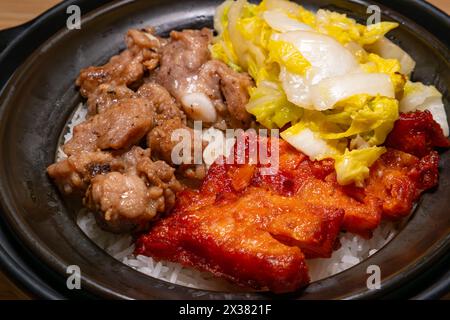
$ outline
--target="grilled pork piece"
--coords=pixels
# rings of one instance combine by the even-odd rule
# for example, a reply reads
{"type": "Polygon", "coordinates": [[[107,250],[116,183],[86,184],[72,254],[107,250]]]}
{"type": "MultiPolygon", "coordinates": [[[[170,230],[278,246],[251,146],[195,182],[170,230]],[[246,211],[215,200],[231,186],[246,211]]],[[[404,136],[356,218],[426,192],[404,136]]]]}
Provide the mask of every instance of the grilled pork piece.
{"type": "Polygon", "coordinates": [[[47,170],[49,176],[55,180],[55,182],[63,193],[67,194],[76,193],[84,193],[88,186],[92,178],[99,174],[104,174],[113,171],[119,171],[123,170],[123,162],[115,158],[111,153],[99,151],[82,151],[72,155],[65,159],[50,165],[47,170]]]}
{"type": "Polygon", "coordinates": [[[139,147],[133,147],[130,151],[121,156],[124,169],[120,172],[111,172],[95,176],[92,180],[84,200],[85,205],[95,213],[97,221],[103,229],[116,233],[143,230],[147,228],[149,222],[159,213],[163,213],[172,208],[175,202],[175,193],[181,190],[181,185],[174,175],[174,169],[162,161],[151,161],[149,149],[144,150],[139,147]]]}
{"type": "Polygon", "coordinates": [[[117,85],[109,83],[105,83],[99,85],[88,97],[87,103],[88,109],[88,115],[92,116],[96,114],[101,113],[117,103],[122,99],[131,98],[135,96],[134,92],[126,86],[122,84],[121,85],[117,85]]]}
{"type": "Polygon", "coordinates": [[[175,205],[175,194],[183,188],[174,175],[174,169],[162,161],[153,161],[150,157],[150,150],[134,146],[127,152],[82,151],[48,167],[48,173],[55,181],[63,193],[69,194],[74,193],[85,195],[84,204],[95,213],[97,221],[103,229],[114,232],[126,232],[146,229],[149,221],[153,219],[156,215],[170,210],[175,205]]]}
{"type": "Polygon", "coordinates": [[[276,292],[292,291],[308,284],[307,271],[302,258],[329,257],[337,245],[338,232],[342,229],[369,237],[383,217],[394,219],[407,215],[421,192],[435,185],[437,178],[437,155],[433,152],[422,159],[390,148],[374,165],[364,188],[353,186],[342,186],[337,183],[332,160],[313,161],[284,142],[279,140],[279,169],[274,175],[262,175],[263,165],[246,163],[240,165],[215,162],[210,169],[199,191],[185,190],[179,194],[177,204],[171,215],[157,222],[148,233],[138,238],[136,253],[177,262],[205,270],[238,283],[260,289],[267,288],[276,292]]]}
{"type": "MultiPolygon", "coordinates": [[[[149,29],[140,30],[130,29],[126,36],[127,49],[122,52],[118,55],[112,57],[109,62],[102,66],[91,66],[86,68],[81,71],[76,83],[80,88],[80,93],[87,98],[102,84],[109,83],[109,84],[129,86],[143,79],[145,70],[152,70],[158,66],[160,55],[160,51],[166,41],[153,35],[153,31],[149,29]]],[[[90,111],[96,111],[95,109],[90,111]]]]}
{"type": "Polygon", "coordinates": [[[105,111],[76,126],[74,130],[72,139],[65,144],[63,148],[64,152],[69,156],[82,151],[95,151],[98,149],[125,149],[139,142],[147,133],[153,125],[153,119],[154,117],[152,104],[146,99],[135,99],[122,99],[117,104],[105,111]]]}
{"type": "Polygon", "coordinates": [[[201,30],[196,30],[172,31],[170,34],[170,39],[168,44],[162,48],[162,55],[160,63],[160,67],[156,75],[156,81],[164,86],[176,99],[180,101],[185,92],[189,91],[189,87],[196,81],[195,76],[202,65],[210,59],[210,53],[208,47],[212,40],[212,31],[205,28],[201,30]]]}
{"type": "Polygon", "coordinates": [[[226,117],[228,111],[232,119],[242,122],[234,125],[239,127],[248,124],[251,119],[250,114],[246,111],[245,107],[249,99],[248,89],[254,85],[252,79],[245,73],[239,73],[234,71],[221,61],[217,60],[210,60],[200,67],[198,86],[213,102],[217,111],[222,117],[226,117]]]}
{"type": "Polygon", "coordinates": [[[158,83],[162,84],[177,100],[183,107],[189,118],[196,120],[201,120],[222,129],[240,127],[249,125],[251,117],[245,108],[249,98],[248,89],[253,86],[253,82],[247,74],[236,72],[220,61],[211,59],[208,47],[212,39],[212,32],[208,29],[200,30],[185,30],[181,32],[175,31],[171,32],[169,43],[162,48],[160,67],[151,78],[158,83]]]}
{"type": "Polygon", "coordinates": [[[136,95],[141,98],[148,99],[152,105],[155,115],[155,125],[157,126],[163,124],[165,120],[176,119],[174,118],[181,120],[185,125],[186,121],[186,116],[176,101],[170,94],[162,85],[155,83],[150,82],[142,85],[137,91],[136,95]]]}

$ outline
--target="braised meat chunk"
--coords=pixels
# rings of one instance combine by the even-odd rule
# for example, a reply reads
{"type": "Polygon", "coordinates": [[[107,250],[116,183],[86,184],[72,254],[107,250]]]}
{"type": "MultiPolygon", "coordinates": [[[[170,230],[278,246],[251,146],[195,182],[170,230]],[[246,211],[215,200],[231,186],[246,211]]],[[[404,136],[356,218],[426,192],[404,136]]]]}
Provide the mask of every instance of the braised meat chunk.
{"type": "MultiPolygon", "coordinates": [[[[165,121],[155,128],[148,134],[147,139],[147,144],[158,157],[169,163],[172,163],[172,150],[179,142],[174,135],[175,131],[180,129],[185,130],[185,132],[189,137],[190,140],[193,141],[194,137],[193,129],[189,128],[181,119],[177,118],[173,118],[165,121]]],[[[192,152],[186,156],[190,159],[192,156],[192,152]]],[[[194,143],[191,143],[191,152],[194,147],[194,143]]],[[[181,137],[184,138],[183,134],[181,137]]]]}
{"type": "Polygon", "coordinates": [[[252,80],[248,74],[240,73],[234,71],[221,61],[217,60],[212,60],[205,63],[200,69],[198,86],[203,88],[202,89],[213,102],[222,118],[227,119],[227,113],[232,117],[227,121],[235,120],[243,122],[238,127],[247,124],[251,119],[250,114],[246,111],[245,107],[248,102],[249,98],[248,90],[254,85],[252,80]]]}
{"type": "Polygon", "coordinates": [[[100,84],[109,83],[117,85],[131,85],[142,79],[145,70],[153,70],[158,64],[160,57],[160,51],[164,41],[153,35],[151,29],[139,30],[132,29],[128,31],[126,38],[127,49],[118,55],[112,57],[107,64],[97,67],[93,66],[86,68],[81,71],[76,83],[80,88],[80,92],[83,96],[88,98],[96,89],[100,84]]]}
{"type": "Polygon", "coordinates": [[[153,206],[153,202],[145,183],[139,176],[131,174],[124,174],[117,172],[112,172],[105,175],[96,176],[93,180],[86,195],[85,203],[87,207],[97,214],[97,220],[103,228],[113,232],[118,232],[131,231],[141,226],[141,224],[150,220],[156,215],[156,210],[153,206]]]}
{"type": "Polygon", "coordinates": [[[210,53],[208,47],[212,40],[212,31],[205,28],[201,30],[185,30],[181,32],[173,30],[170,34],[170,40],[168,44],[162,48],[162,55],[160,63],[160,67],[156,74],[155,81],[161,84],[180,102],[184,94],[191,91],[190,86],[195,85],[196,76],[200,67],[210,59],[210,53]]]}
{"type": "Polygon", "coordinates": [[[88,112],[91,116],[96,114],[101,113],[117,103],[122,99],[135,97],[135,93],[125,85],[115,85],[110,83],[106,83],[98,86],[89,96],[87,102],[88,112]]]}
{"type": "Polygon", "coordinates": [[[63,149],[68,156],[82,151],[95,151],[99,149],[125,149],[139,142],[153,126],[153,109],[151,104],[145,99],[122,99],[117,104],[105,111],[76,126],[74,130],[72,139],[65,144],[63,149]]]}
{"type": "Polygon", "coordinates": [[[98,151],[81,151],[70,156],[66,159],[60,161],[53,164],[48,167],[47,171],[50,177],[54,179],[55,182],[63,193],[67,194],[76,193],[84,193],[90,183],[92,178],[99,174],[104,174],[113,171],[119,171],[123,169],[123,163],[115,158],[110,153],[98,151]]]}
{"type": "Polygon", "coordinates": [[[154,77],[155,81],[162,84],[177,100],[183,107],[188,117],[194,120],[201,120],[207,123],[212,124],[222,129],[237,127],[248,126],[251,119],[245,108],[249,98],[248,89],[253,86],[253,82],[247,74],[237,73],[222,62],[217,60],[210,60],[210,55],[208,47],[212,39],[211,31],[207,29],[200,30],[185,30],[181,32],[173,31],[170,35],[170,41],[162,50],[160,66],[154,77]]]}
{"type": "Polygon", "coordinates": [[[150,158],[150,150],[145,150],[139,147],[133,147],[130,151],[120,156],[122,164],[122,170],[95,176],[91,182],[84,201],[87,207],[96,213],[97,220],[103,228],[112,232],[126,232],[146,229],[149,222],[159,213],[163,213],[172,208],[175,202],[175,195],[182,187],[174,175],[174,169],[162,161],[153,162],[150,158]]]}
{"type": "Polygon", "coordinates": [[[186,123],[186,116],[176,101],[164,87],[156,83],[150,82],[142,85],[137,91],[137,96],[141,98],[147,99],[152,105],[155,115],[154,121],[156,126],[161,125],[164,121],[172,119],[178,119],[185,123],[186,123]]]}

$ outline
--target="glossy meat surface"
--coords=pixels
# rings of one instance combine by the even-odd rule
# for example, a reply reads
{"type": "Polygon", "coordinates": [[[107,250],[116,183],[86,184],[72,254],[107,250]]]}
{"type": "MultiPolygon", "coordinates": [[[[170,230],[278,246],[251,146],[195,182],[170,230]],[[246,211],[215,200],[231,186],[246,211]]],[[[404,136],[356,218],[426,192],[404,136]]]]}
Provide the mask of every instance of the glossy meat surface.
{"type": "Polygon", "coordinates": [[[75,83],[80,87],[80,93],[85,97],[89,97],[102,84],[108,83],[116,85],[131,85],[141,80],[146,70],[152,70],[158,65],[160,57],[160,51],[164,44],[165,40],[152,35],[153,31],[149,29],[140,30],[130,29],[125,37],[127,48],[119,54],[112,57],[105,65],[99,66],[91,66],[81,70],[80,74],[75,83]]]}
{"type": "Polygon", "coordinates": [[[92,178],[99,174],[103,174],[112,171],[123,169],[123,163],[112,155],[110,153],[98,151],[93,152],[87,151],[82,151],[49,166],[47,169],[49,176],[53,178],[60,189],[64,194],[79,193],[84,193],[88,186],[92,178]]]}
{"type": "Polygon", "coordinates": [[[371,168],[371,175],[367,183],[366,192],[379,198],[382,202],[382,212],[384,218],[393,219],[401,218],[410,214],[415,201],[417,201],[422,192],[437,185],[438,181],[438,173],[439,157],[437,152],[433,151],[421,159],[409,154],[391,148],[388,152],[383,155],[371,168]]]}
{"type": "Polygon", "coordinates": [[[210,125],[223,129],[230,127],[238,127],[247,126],[251,120],[251,115],[246,111],[245,106],[249,99],[248,91],[253,85],[253,81],[247,73],[238,73],[219,60],[211,60],[210,53],[208,47],[212,42],[212,31],[205,28],[200,30],[186,30],[182,32],[175,31],[171,32],[169,42],[162,49],[160,66],[152,77],[154,81],[161,84],[183,105],[188,117],[195,119],[196,115],[186,97],[193,94],[203,96],[211,102],[217,114],[214,120],[208,121],[210,125]]]}
{"type": "Polygon", "coordinates": [[[56,163],[51,165],[47,169],[49,176],[53,178],[63,193],[85,195],[84,205],[95,213],[97,221],[102,228],[116,233],[143,230],[148,227],[148,222],[156,216],[172,208],[175,203],[175,194],[183,188],[174,175],[175,170],[163,161],[153,161],[150,157],[150,149],[145,149],[135,146],[126,152],[120,151],[111,152],[97,151],[82,151],[56,163]]]}
{"type": "Polygon", "coordinates": [[[64,152],[69,156],[82,151],[92,151],[108,149],[125,149],[140,141],[147,133],[153,125],[153,120],[154,116],[152,104],[145,99],[125,99],[103,112],[78,125],[74,128],[73,137],[63,147],[64,152]]]}

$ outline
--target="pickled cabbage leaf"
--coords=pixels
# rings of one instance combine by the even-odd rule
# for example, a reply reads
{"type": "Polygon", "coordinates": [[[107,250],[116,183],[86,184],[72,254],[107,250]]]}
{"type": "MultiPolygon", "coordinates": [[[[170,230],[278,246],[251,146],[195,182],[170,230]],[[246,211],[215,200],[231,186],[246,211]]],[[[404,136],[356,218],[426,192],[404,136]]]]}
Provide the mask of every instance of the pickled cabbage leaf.
{"type": "Polygon", "coordinates": [[[291,103],[287,99],[285,94],[281,88],[277,83],[267,81],[263,81],[255,88],[250,91],[250,100],[246,107],[248,112],[255,115],[257,121],[268,128],[280,128],[289,123],[295,123],[302,117],[302,109],[291,103]]]}
{"type": "Polygon", "coordinates": [[[371,165],[387,150],[383,147],[369,147],[371,148],[357,149],[350,151],[347,148],[344,153],[345,154],[334,156],[335,162],[335,167],[338,183],[342,185],[347,185],[353,183],[360,186],[369,175],[371,165]]]}

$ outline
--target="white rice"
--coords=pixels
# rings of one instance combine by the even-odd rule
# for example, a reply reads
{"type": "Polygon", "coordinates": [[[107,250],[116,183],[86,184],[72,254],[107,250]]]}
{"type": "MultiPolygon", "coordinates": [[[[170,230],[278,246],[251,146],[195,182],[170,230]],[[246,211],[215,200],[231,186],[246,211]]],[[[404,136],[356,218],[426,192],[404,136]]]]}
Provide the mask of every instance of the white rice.
{"type": "MultiPolygon", "coordinates": [[[[118,235],[103,231],[97,225],[93,214],[84,209],[78,213],[76,221],[81,230],[95,243],[116,259],[132,268],[149,276],[163,280],[171,283],[189,287],[207,290],[232,292],[245,290],[234,285],[224,280],[216,278],[209,273],[201,272],[191,268],[184,267],[179,264],[165,261],[157,261],[150,257],[139,255],[134,255],[134,244],[130,235],[118,235]]],[[[397,232],[397,225],[391,222],[383,222],[374,232],[373,237],[368,240],[350,233],[342,233],[340,237],[341,247],[333,253],[332,257],[328,259],[312,259],[307,261],[312,282],[317,281],[336,274],[354,266],[375,253],[393,238],[397,232]]],[[[87,108],[81,103],[75,111],[62,139],[62,144],[69,140],[72,136],[74,126],[86,120],[87,108]]],[[[62,149],[58,148],[56,159],[60,160],[66,157],[62,149]]]]}
{"type": "Polygon", "coordinates": [[[60,139],[60,144],[58,147],[56,154],[56,160],[58,161],[63,159],[67,157],[67,156],[62,149],[61,146],[71,139],[73,135],[73,130],[75,126],[81,123],[86,120],[87,115],[88,111],[86,106],[81,102],[77,107],[72,115],[68,124],[63,131],[63,135],[60,139]]]}
{"type": "Polygon", "coordinates": [[[332,257],[328,259],[313,259],[307,261],[312,281],[320,280],[343,271],[354,266],[370,256],[374,254],[392,239],[398,231],[398,225],[392,222],[382,222],[379,227],[375,230],[371,239],[365,239],[357,235],[350,233],[341,233],[340,238],[341,247],[337,250],[333,252],[332,257]]]}
{"type": "Polygon", "coordinates": [[[142,255],[134,255],[134,244],[131,236],[127,234],[119,235],[107,232],[99,228],[95,220],[94,214],[84,209],[78,213],[76,222],[83,232],[95,243],[113,257],[134,269],[152,277],[157,278],[172,283],[194,288],[198,288],[206,290],[223,291],[236,291],[240,289],[224,280],[215,278],[211,274],[184,267],[179,264],[165,261],[157,261],[150,257],[142,255]]]}

